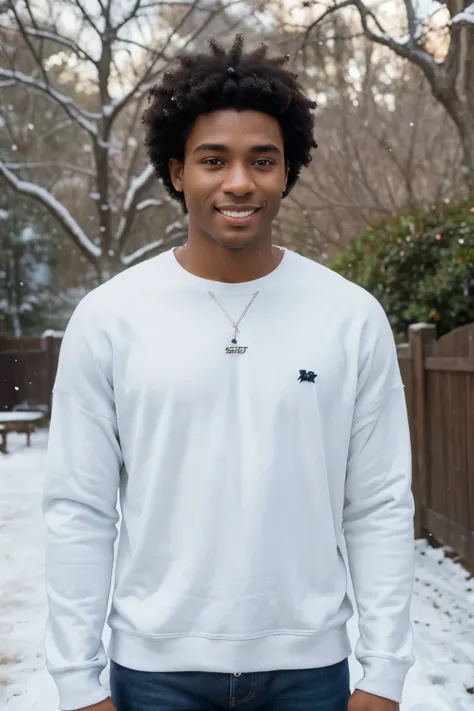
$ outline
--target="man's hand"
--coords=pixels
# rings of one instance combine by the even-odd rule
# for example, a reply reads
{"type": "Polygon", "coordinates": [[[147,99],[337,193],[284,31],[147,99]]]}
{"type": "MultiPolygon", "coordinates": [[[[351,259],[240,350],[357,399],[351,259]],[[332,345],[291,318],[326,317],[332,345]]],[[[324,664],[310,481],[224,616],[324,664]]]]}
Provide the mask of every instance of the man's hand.
{"type": "Polygon", "coordinates": [[[110,697],[109,697],[104,700],[96,704],[80,708],[75,711],[117,711],[110,697]]]}
{"type": "Polygon", "coordinates": [[[348,705],[348,711],[400,711],[400,707],[397,702],[356,689],[350,699],[348,705]]]}

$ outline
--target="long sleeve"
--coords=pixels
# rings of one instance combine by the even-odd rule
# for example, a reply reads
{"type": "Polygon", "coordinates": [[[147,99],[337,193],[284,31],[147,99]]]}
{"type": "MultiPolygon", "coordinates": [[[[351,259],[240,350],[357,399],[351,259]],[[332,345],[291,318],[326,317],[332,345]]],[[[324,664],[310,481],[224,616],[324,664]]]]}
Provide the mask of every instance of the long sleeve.
{"type": "Polygon", "coordinates": [[[344,532],[359,621],[359,635],[354,654],[362,666],[364,675],[355,687],[373,694],[400,702],[406,675],[414,660],[412,650],[413,640],[410,612],[414,575],[414,532],[413,527],[414,505],[411,489],[411,458],[409,429],[404,391],[400,376],[395,346],[388,322],[381,309],[377,308],[364,339],[364,349],[360,364],[358,397],[354,416],[346,479],[344,518],[344,532]]]}
{"type": "Polygon", "coordinates": [[[102,638],[112,578],[114,549],[118,523],[117,498],[122,460],[118,437],[111,378],[111,348],[107,338],[97,323],[98,315],[94,314],[86,297],[72,317],[63,340],[53,398],[52,416],[48,449],[48,469],[43,501],[43,507],[47,531],[46,554],[46,583],[49,615],[45,642],[47,666],[57,685],[61,710],[75,709],[100,702],[108,695],[98,678],[107,664],[102,638]]]}

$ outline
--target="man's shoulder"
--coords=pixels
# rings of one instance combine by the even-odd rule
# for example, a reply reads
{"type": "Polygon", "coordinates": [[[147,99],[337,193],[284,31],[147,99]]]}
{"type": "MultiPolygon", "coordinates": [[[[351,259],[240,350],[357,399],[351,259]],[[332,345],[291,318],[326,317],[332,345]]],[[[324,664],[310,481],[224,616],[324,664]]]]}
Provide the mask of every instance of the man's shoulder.
{"type": "Polygon", "coordinates": [[[292,257],[294,264],[295,272],[298,276],[298,283],[301,287],[309,292],[313,292],[317,299],[323,298],[325,306],[350,314],[366,315],[376,318],[380,312],[384,313],[379,301],[368,291],[330,268],[320,263],[292,251],[292,257]]]}
{"type": "Polygon", "coordinates": [[[85,295],[76,307],[76,311],[82,314],[100,315],[104,317],[112,315],[122,309],[131,306],[145,296],[147,289],[147,284],[154,287],[163,282],[163,278],[166,271],[166,265],[167,251],[141,263],[127,268],[93,289],[85,295]]]}

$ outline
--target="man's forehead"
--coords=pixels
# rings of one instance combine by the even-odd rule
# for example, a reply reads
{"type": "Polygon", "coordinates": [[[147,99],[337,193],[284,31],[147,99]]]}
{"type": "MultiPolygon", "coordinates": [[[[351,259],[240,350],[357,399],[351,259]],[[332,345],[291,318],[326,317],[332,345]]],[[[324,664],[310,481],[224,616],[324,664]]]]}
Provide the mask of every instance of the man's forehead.
{"type": "Polygon", "coordinates": [[[237,141],[244,142],[247,146],[256,145],[281,144],[282,140],[281,128],[277,120],[273,117],[262,112],[252,111],[223,110],[200,116],[196,121],[190,136],[190,141],[195,145],[203,143],[211,143],[224,145],[233,144],[237,141]]]}

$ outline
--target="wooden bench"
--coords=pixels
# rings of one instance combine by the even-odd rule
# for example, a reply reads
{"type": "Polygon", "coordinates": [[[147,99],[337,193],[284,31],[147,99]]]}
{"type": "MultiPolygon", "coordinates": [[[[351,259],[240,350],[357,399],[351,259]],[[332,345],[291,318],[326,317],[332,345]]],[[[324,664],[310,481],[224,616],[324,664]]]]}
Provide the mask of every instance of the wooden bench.
{"type": "Polygon", "coordinates": [[[17,412],[4,412],[0,413],[0,433],[1,437],[0,452],[7,455],[7,437],[9,432],[26,433],[26,439],[27,447],[31,447],[31,434],[36,430],[36,426],[39,421],[44,418],[44,413],[40,412],[17,412]]]}

